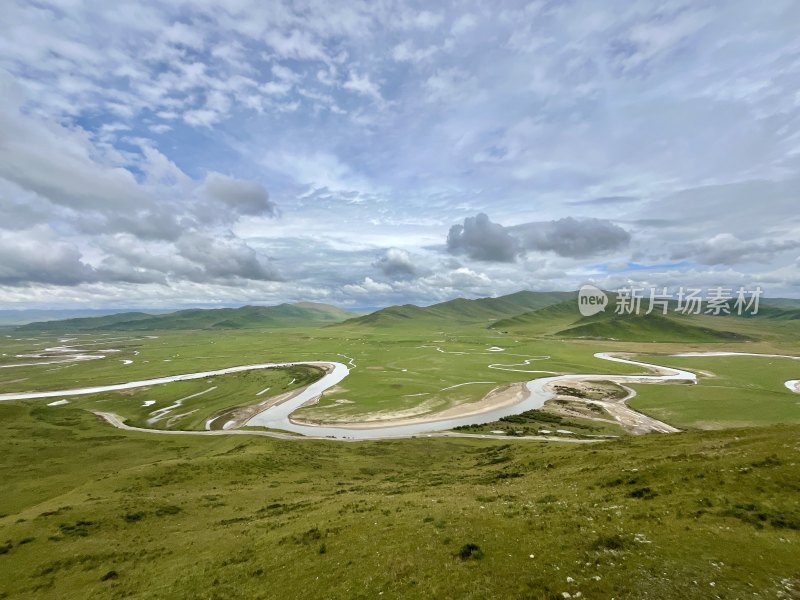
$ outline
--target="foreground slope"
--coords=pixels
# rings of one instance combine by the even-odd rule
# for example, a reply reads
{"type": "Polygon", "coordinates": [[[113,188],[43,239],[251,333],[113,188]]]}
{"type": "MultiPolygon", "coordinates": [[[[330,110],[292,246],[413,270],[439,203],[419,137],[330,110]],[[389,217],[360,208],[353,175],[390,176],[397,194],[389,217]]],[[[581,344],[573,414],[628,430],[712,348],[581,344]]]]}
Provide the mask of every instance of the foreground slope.
{"type": "Polygon", "coordinates": [[[539,443],[428,439],[354,444],[250,438],[203,438],[122,433],[108,428],[91,414],[68,407],[56,410],[34,403],[2,403],[0,413],[7,432],[0,441],[4,492],[0,497],[0,596],[27,599],[144,597],[156,598],[553,598],[572,597],[633,599],[791,597],[800,587],[796,549],[800,541],[800,473],[797,469],[798,426],[643,437],[581,447],[539,443]]]}

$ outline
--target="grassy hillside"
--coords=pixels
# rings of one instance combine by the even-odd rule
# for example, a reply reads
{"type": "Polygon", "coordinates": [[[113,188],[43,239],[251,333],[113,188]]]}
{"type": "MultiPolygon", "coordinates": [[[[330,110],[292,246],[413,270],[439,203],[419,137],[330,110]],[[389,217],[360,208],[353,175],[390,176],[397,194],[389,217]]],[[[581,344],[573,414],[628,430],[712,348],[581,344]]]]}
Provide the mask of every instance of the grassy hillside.
{"type": "MultiPolygon", "coordinates": [[[[531,335],[552,335],[562,338],[600,339],[637,342],[733,342],[751,340],[752,336],[736,330],[746,327],[741,320],[731,317],[683,316],[672,313],[666,316],[655,313],[634,315],[617,315],[610,309],[589,317],[581,317],[574,300],[567,300],[546,307],[494,322],[490,325],[491,329],[531,335]]],[[[774,309],[778,314],[785,312],[774,309]]]]}
{"type": "MultiPolygon", "coordinates": [[[[131,310],[107,309],[8,309],[6,310],[0,310],[0,326],[13,326],[17,327],[28,323],[72,319],[95,317],[99,317],[124,313],[130,313],[131,310]]],[[[146,310],[150,314],[157,314],[163,311],[157,311],[146,310]]]]}
{"type": "Polygon", "coordinates": [[[751,339],[742,334],[693,325],[685,319],[681,320],[671,318],[653,313],[649,315],[604,315],[600,318],[593,318],[580,321],[578,325],[556,332],[557,336],[567,338],[580,338],[603,339],[638,342],[681,342],[690,343],[703,342],[744,341],[751,339]]]}
{"type": "Polygon", "coordinates": [[[406,304],[386,308],[369,314],[347,320],[340,324],[344,326],[359,325],[374,326],[390,326],[400,324],[406,324],[410,322],[424,322],[430,320],[430,314],[422,308],[411,304],[406,304]]]}
{"type": "Polygon", "coordinates": [[[389,307],[364,316],[346,321],[343,325],[361,325],[383,327],[390,327],[400,324],[407,324],[412,320],[420,324],[443,323],[459,323],[490,322],[504,317],[508,317],[561,302],[576,295],[572,292],[541,292],[521,291],[511,294],[494,298],[468,299],[460,298],[425,307],[420,307],[410,304],[389,307]]]}
{"type": "Polygon", "coordinates": [[[450,317],[467,320],[467,319],[476,321],[494,319],[504,316],[521,314],[519,313],[545,307],[575,296],[573,292],[541,292],[522,291],[495,298],[485,298],[470,300],[460,298],[427,307],[427,311],[445,318],[450,317]]]}
{"type": "Polygon", "coordinates": [[[561,329],[577,321],[580,317],[575,300],[567,300],[539,309],[526,312],[507,318],[501,319],[491,324],[489,328],[501,331],[511,330],[535,334],[553,332],[561,329]]]}
{"type": "Polygon", "coordinates": [[[790,427],[652,436],[587,446],[479,440],[422,439],[374,443],[293,442],[258,438],[160,436],[114,431],[88,413],[67,407],[57,412],[31,403],[0,403],[0,418],[6,427],[0,445],[3,492],[0,498],[0,596],[19,599],[120,598],[182,599],[207,598],[473,598],[550,599],[570,597],[631,599],[791,597],[800,587],[796,549],[800,541],[800,474],[795,466],[800,428],[790,427]]]}
{"type": "Polygon", "coordinates": [[[126,312],[96,317],[83,317],[49,321],[33,322],[14,328],[19,332],[71,333],[85,331],[100,330],[122,324],[143,321],[156,317],[150,314],[139,312],[126,312]]]}
{"type": "Polygon", "coordinates": [[[149,315],[142,313],[125,313],[104,317],[73,319],[63,321],[32,323],[16,329],[21,332],[73,332],[126,331],[142,331],[196,329],[240,329],[258,327],[294,327],[338,322],[348,318],[352,314],[334,306],[316,303],[304,302],[295,304],[283,304],[275,306],[246,306],[238,308],[206,309],[188,309],[160,315],[149,315]]]}
{"type": "Polygon", "coordinates": [[[767,306],[787,310],[800,310],[800,298],[765,298],[761,301],[762,306],[767,306]]]}

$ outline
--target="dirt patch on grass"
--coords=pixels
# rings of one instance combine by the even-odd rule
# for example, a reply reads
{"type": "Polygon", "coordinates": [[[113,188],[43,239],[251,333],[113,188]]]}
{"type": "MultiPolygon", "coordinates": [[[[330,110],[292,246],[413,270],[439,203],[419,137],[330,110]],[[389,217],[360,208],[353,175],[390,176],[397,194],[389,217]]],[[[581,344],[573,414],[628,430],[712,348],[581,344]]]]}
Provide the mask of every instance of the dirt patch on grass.
{"type": "Polygon", "coordinates": [[[117,393],[122,396],[133,396],[141,393],[146,392],[151,389],[149,385],[144,387],[140,387],[128,389],[118,390],[117,393]]]}
{"type": "MultiPolygon", "coordinates": [[[[587,414],[594,406],[604,409],[614,422],[628,432],[637,435],[653,432],[669,433],[679,431],[677,428],[638,412],[627,406],[627,401],[635,396],[636,392],[632,388],[610,381],[600,381],[576,379],[562,379],[556,385],[550,384],[547,389],[557,395],[554,399],[547,402],[548,409],[558,411],[560,406],[565,411],[569,405],[581,403],[586,404],[587,414]]],[[[590,418],[583,414],[584,418],[590,418]]]]}
{"type": "Polygon", "coordinates": [[[324,415],[318,420],[306,420],[291,418],[293,423],[314,425],[322,423],[351,428],[369,428],[412,424],[432,422],[465,416],[477,415],[494,409],[519,403],[527,397],[527,389],[524,383],[515,383],[499,386],[493,389],[480,400],[476,402],[465,403],[450,407],[444,410],[436,411],[442,402],[433,398],[415,407],[403,410],[375,412],[361,416],[342,416],[338,418],[332,415],[324,415]]]}

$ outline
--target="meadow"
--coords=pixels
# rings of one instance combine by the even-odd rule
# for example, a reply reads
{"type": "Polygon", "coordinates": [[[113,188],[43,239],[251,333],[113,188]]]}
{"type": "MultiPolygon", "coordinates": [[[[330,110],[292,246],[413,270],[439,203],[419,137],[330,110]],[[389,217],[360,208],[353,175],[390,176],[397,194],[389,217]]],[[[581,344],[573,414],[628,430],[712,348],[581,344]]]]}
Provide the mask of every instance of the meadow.
{"type": "Polygon", "coordinates": [[[797,547],[800,542],[800,471],[797,467],[800,427],[789,426],[623,438],[587,446],[552,443],[463,439],[421,439],[375,442],[282,441],[267,438],[167,436],[113,430],[86,411],[66,405],[56,411],[28,401],[0,403],[3,494],[0,498],[0,596],[7,598],[186,598],[545,598],[693,598],[792,597],[800,588],[797,547]]]}
{"type": "Polygon", "coordinates": [[[651,359],[658,364],[690,369],[698,374],[698,384],[694,386],[682,386],[678,389],[660,385],[649,386],[645,385],[635,386],[639,394],[629,404],[637,410],[682,428],[711,429],[765,425],[773,423],[800,423],[800,395],[793,393],[784,386],[784,381],[797,378],[800,371],[800,361],[783,358],[736,356],[732,357],[681,357],[649,356],[642,359],[651,359]]]}
{"type": "MultiPolygon", "coordinates": [[[[237,365],[308,360],[331,360],[351,365],[351,372],[338,391],[325,395],[318,405],[298,412],[298,416],[329,415],[333,409],[349,419],[384,410],[396,411],[412,408],[426,401],[432,410],[439,410],[461,402],[478,400],[496,385],[532,379],[542,374],[488,368],[491,363],[511,369],[571,372],[592,367],[613,373],[637,372],[635,368],[620,364],[602,363],[591,356],[605,347],[601,344],[575,344],[554,340],[519,340],[469,327],[462,327],[450,332],[398,331],[363,334],[343,328],[292,329],[270,331],[158,332],[151,336],[106,335],[108,342],[96,346],[97,350],[114,349],[105,359],[73,363],[18,367],[0,370],[0,393],[65,389],[225,368],[237,365]],[[487,382],[441,391],[445,388],[471,381],[487,382]],[[505,352],[492,352],[488,349],[502,342],[505,352]],[[534,359],[530,365],[520,365],[528,356],[534,359]],[[335,403],[336,399],[348,399],[349,403],[335,403]],[[123,366],[125,359],[134,362],[123,366]]],[[[163,407],[165,402],[211,387],[204,381],[167,384],[163,387],[175,390],[165,393],[150,387],[149,395],[127,391],[89,398],[92,403],[129,399],[132,405],[153,397],[157,402],[151,409],[163,407]]],[[[26,353],[59,344],[57,337],[11,339],[2,346],[8,355],[26,353]]],[[[264,371],[241,378],[254,380],[253,385],[235,394],[236,403],[247,404],[256,400],[255,391],[269,386],[264,371]]],[[[98,335],[90,334],[68,343],[77,345],[84,339],[95,345],[98,335]]],[[[234,376],[226,375],[217,378],[218,383],[234,376]]]]}
{"type": "Polygon", "coordinates": [[[465,430],[488,438],[436,438],[351,442],[236,436],[162,435],[114,429],[90,411],[111,411],[135,426],[183,430],[204,429],[209,419],[304,386],[321,375],[311,367],[268,369],[71,398],[69,403],[48,407],[50,400],[0,401],[0,479],[0,598],[520,598],[687,598],[796,597],[800,591],[800,493],[798,397],[782,385],[799,376],[797,360],[745,357],[673,357],[676,352],[726,351],[798,354],[794,323],[726,321],[741,337],[678,343],[563,338],[553,332],[564,323],[548,323],[546,332],[523,318],[524,327],[493,328],[483,322],[402,322],[401,326],[344,325],[207,331],[92,332],[69,335],[7,333],[1,344],[0,369],[0,393],[75,388],[269,362],[325,360],[347,363],[351,375],[297,415],[310,420],[356,419],[403,410],[434,411],[479,399],[493,387],[548,375],[538,372],[632,374],[640,367],[596,359],[594,352],[637,352],[643,361],[697,371],[698,385],[637,385],[632,407],[686,430],[680,434],[632,436],[613,424],[557,414],[547,407],[465,430]],[[60,360],[17,357],[67,343],[105,355],[103,359],[23,366],[27,362],[60,360]],[[524,436],[565,427],[597,442],[587,444],[491,439],[492,431],[524,436]]]}
{"type": "MultiPolygon", "coordinates": [[[[698,386],[638,385],[633,408],[679,427],[708,428],[800,422],[800,404],[782,382],[800,376],[798,360],[738,357],[680,358],[666,355],[681,352],[724,351],[787,354],[797,354],[796,320],[790,323],[707,317],[695,319],[706,329],[714,325],[736,331],[740,339],[711,343],[697,341],[678,343],[559,338],[551,332],[575,316],[564,309],[544,327],[502,330],[487,326],[487,322],[425,321],[367,327],[359,323],[297,328],[78,333],[69,336],[5,334],[0,364],[28,363],[39,359],[15,358],[67,343],[105,354],[104,360],[0,368],[0,393],[66,389],[270,362],[322,360],[338,361],[350,366],[350,374],[340,385],[324,393],[317,404],[297,410],[296,418],[317,422],[365,421],[378,415],[430,414],[479,399],[497,386],[560,373],[594,373],[627,374],[642,372],[639,367],[599,360],[592,355],[599,351],[638,352],[644,361],[702,371],[698,386]]],[[[109,393],[70,398],[70,402],[92,410],[111,410],[138,426],[146,424],[151,413],[189,396],[180,408],[154,426],[178,429],[202,429],[207,420],[239,406],[253,405],[266,397],[302,387],[312,376],[301,378],[294,372],[271,369],[109,393]]]]}

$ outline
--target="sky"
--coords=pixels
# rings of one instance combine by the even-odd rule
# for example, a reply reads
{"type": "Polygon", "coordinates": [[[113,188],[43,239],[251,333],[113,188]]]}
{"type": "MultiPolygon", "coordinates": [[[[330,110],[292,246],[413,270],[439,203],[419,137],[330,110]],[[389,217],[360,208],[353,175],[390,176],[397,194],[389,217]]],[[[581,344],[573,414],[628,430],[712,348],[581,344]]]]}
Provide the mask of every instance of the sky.
{"type": "Polygon", "coordinates": [[[610,0],[517,2],[458,0],[452,2],[203,0],[169,2],[5,0],[0,21],[0,308],[174,307],[315,301],[356,308],[499,295],[519,290],[573,290],[588,282],[602,287],[761,286],[766,296],[800,297],[800,4],[796,1],[664,1],[610,0]]]}

